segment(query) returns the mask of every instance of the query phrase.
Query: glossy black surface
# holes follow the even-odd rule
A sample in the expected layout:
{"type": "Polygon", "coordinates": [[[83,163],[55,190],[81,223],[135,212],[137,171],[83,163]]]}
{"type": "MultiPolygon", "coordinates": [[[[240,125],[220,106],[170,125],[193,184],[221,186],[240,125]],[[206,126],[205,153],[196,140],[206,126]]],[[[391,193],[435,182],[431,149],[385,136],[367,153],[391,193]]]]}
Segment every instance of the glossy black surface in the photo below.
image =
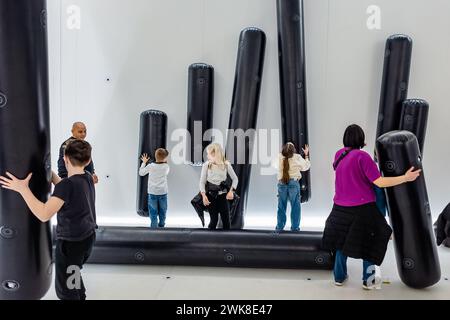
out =
{"type": "Polygon", "coordinates": [[[386,42],[383,74],[382,79],[380,103],[379,108],[378,123],[376,136],[377,138],[388,132],[399,129],[403,101],[407,99],[411,61],[412,49],[412,39],[405,35],[393,35],[388,38],[386,42]]]}
{"type": "MultiPolygon", "coordinates": [[[[3,175],[8,171],[20,178],[25,178],[29,172],[33,173],[30,186],[34,194],[42,201],[46,201],[50,192],[51,170],[48,78],[46,14],[46,0],[1,0],[0,5],[0,174],[3,175]]],[[[21,196],[17,193],[0,188],[0,299],[39,299],[45,295],[50,286],[52,278],[51,249],[51,239],[49,223],[42,223],[30,212],[21,196]]]]}
{"type": "MultiPolygon", "coordinates": [[[[426,185],[424,171],[416,181],[389,188],[386,188],[387,200],[394,237],[395,250],[398,270],[401,280],[407,285],[414,288],[424,288],[439,282],[441,274],[438,255],[432,225],[431,214],[426,185]]],[[[418,143],[415,135],[407,131],[394,131],[381,136],[377,141],[376,145],[381,171],[385,177],[390,177],[402,175],[411,167],[423,169],[418,143]]]]}
{"type": "Polygon", "coordinates": [[[262,76],[263,72],[266,38],[265,34],[262,30],[255,28],[245,28],[240,35],[232,103],[229,124],[229,128],[235,131],[230,131],[227,139],[226,156],[232,163],[235,171],[239,179],[239,183],[236,193],[242,198],[235,213],[231,220],[231,228],[236,229],[242,229],[244,226],[244,213],[246,209],[251,170],[252,147],[254,140],[254,135],[257,123],[262,76]],[[239,140],[238,135],[242,137],[242,131],[247,133],[245,138],[239,140]]]}
{"type": "Polygon", "coordinates": [[[188,144],[186,156],[188,161],[194,165],[201,165],[203,162],[203,152],[210,142],[209,140],[202,141],[206,131],[212,128],[213,124],[214,85],[214,68],[209,65],[201,63],[196,63],[189,66],[188,83],[188,99],[187,122],[187,129],[190,135],[190,139],[186,140],[188,144]]]}
{"type": "Polygon", "coordinates": [[[269,268],[321,269],[330,270],[333,266],[333,258],[330,252],[321,250],[322,232],[287,232],[277,233],[270,231],[248,230],[212,231],[201,229],[157,229],[126,227],[100,227],[97,233],[97,240],[92,255],[87,263],[128,264],[159,265],[177,265],[200,266],[269,268]]]}
{"type": "MultiPolygon", "coordinates": [[[[305,47],[304,25],[303,10],[303,0],[277,0],[278,36],[280,85],[282,132],[283,143],[293,142],[298,152],[302,154],[302,149],[308,142],[307,94],[306,85],[306,70],[305,47]]],[[[302,173],[302,179],[300,180],[301,198],[301,202],[307,202],[311,197],[311,184],[310,171],[302,173]]]]}
{"type": "Polygon", "coordinates": [[[415,134],[419,144],[419,148],[423,159],[424,145],[425,139],[428,119],[429,109],[429,104],[425,100],[419,99],[408,99],[403,102],[402,106],[402,110],[399,129],[409,131],[415,134]]]}
{"type": "MultiPolygon", "coordinates": [[[[159,148],[166,148],[167,144],[167,124],[168,120],[167,116],[164,112],[156,110],[148,110],[140,114],[140,137],[139,142],[138,159],[142,154],[147,153],[150,158],[149,163],[155,161],[155,151],[159,148]]],[[[137,186],[137,212],[140,216],[147,217],[149,216],[148,207],[148,175],[140,177],[138,173],[137,186]]],[[[139,158],[138,163],[138,170],[142,162],[139,158]]]]}

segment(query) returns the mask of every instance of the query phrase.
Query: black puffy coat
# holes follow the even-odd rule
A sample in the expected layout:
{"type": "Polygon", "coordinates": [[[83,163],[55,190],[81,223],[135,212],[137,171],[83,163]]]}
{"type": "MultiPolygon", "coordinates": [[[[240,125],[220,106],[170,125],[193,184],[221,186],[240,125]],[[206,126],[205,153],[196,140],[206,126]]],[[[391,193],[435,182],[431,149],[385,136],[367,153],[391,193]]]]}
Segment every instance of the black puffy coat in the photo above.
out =
{"type": "Polygon", "coordinates": [[[359,259],[364,259],[380,266],[384,259],[390,237],[393,232],[378,209],[375,203],[370,203],[365,205],[350,207],[343,207],[335,204],[326,222],[322,243],[323,249],[333,251],[340,250],[348,257],[359,259]]]}
{"type": "Polygon", "coordinates": [[[445,239],[450,239],[450,204],[448,204],[443,211],[439,216],[438,219],[435,224],[435,230],[437,242],[438,247],[441,244],[445,241],[450,244],[450,241],[449,241],[445,239]]]}

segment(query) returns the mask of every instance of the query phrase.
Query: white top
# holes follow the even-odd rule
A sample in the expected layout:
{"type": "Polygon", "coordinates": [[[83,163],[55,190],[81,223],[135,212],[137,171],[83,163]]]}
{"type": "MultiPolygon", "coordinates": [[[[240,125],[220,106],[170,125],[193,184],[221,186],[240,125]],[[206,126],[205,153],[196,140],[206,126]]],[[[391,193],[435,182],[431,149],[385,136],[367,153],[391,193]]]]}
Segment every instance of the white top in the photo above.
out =
{"type": "Polygon", "coordinates": [[[142,176],[149,175],[148,180],[148,194],[157,195],[164,195],[168,193],[167,177],[169,173],[170,169],[169,165],[166,163],[151,163],[146,166],[143,162],[139,170],[139,175],[142,176]]]}
{"type": "Polygon", "coordinates": [[[212,164],[208,161],[203,164],[202,168],[199,186],[201,192],[206,192],[205,187],[206,189],[206,183],[209,182],[216,185],[220,185],[222,181],[226,181],[227,177],[227,173],[231,176],[232,182],[232,188],[236,190],[238,183],[238,178],[229,161],[226,162],[225,168],[222,169],[220,166],[212,164]]]}
{"type": "MultiPolygon", "coordinates": [[[[300,180],[302,176],[301,172],[303,171],[307,171],[310,169],[311,165],[310,160],[306,160],[299,154],[294,154],[292,158],[289,158],[289,175],[290,179],[300,180]]],[[[278,174],[278,180],[281,180],[283,176],[283,165],[284,159],[285,157],[281,154],[279,154],[278,169],[279,167],[278,174]]]]}

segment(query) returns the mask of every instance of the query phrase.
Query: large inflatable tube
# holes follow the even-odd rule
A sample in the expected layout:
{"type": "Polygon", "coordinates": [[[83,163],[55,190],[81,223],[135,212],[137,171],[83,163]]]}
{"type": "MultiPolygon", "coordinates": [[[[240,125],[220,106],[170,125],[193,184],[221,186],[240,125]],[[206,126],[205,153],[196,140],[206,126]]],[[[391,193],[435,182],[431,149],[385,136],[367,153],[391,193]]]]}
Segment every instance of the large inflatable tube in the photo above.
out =
{"type": "MultiPolygon", "coordinates": [[[[406,285],[415,288],[424,288],[437,283],[440,279],[441,273],[438,255],[432,227],[431,214],[424,174],[423,171],[419,178],[415,181],[386,189],[387,199],[391,222],[394,234],[394,240],[398,271],[401,279],[406,285]]],[[[407,131],[395,131],[382,135],[377,141],[376,146],[380,167],[384,176],[389,177],[402,175],[412,166],[423,170],[418,142],[414,134],[407,131]]]]}
{"type": "MultiPolygon", "coordinates": [[[[30,188],[40,201],[47,201],[50,190],[51,174],[49,108],[46,17],[46,0],[1,0],[0,5],[0,174],[4,175],[6,170],[21,178],[25,178],[29,172],[33,173],[30,188]]],[[[52,277],[51,236],[49,223],[42,223],[32,214],[19,194],[0,188],[0,300],[11,299],[41,299],[49,289],[52,277]]]]}
{"type": "Polygon", "coordinates": [[[263,71],[266,39],[265,33],[261,30],[256,28],[247,28],[242,31],[240,36],[232,103],[229,124],[229,132],[227,140],[226,154],[228,158],[232,163],[235,171],[239,179],[239,184],[236,192],[242,198],[235,212],[231,219],[231,228],[236,229],[242,229],[244,226],[244,212],[246,208],[251,170],[251,162],[253,143],[255,138],[254,134],[256,129],[259,103],[261,84],[263,71]]]}
{"type": "MultiPolygon", "coordinates": [[[[306,71],[305,48],[304,23],[303,12],[303,0],[277,0],[278,31],[279,65],[280,86],[282,130],[283,143],[293,142],[298,152],[302,152],[302,148],[308,143],[307,98],[306,87],[306,71]]],[[[311,196],[311,184],[310,171],[303,173],[300,181],[301,197],[301,202],[307,202],[311,196]]]]}
{"type": "Polygon", "coordinates": [[[270,231],[237,230],[223,231],[213,231],[201,229],[157,229],[126,227],[100,227],[97,233],[96,243],[88,263],[162,265],[234,267],[269,268],[320,269],[329,270],[333,268],[333,258],[330,252],[321,250],[322,233],[316,232],[305,232],[293,233],[289,232],[277,233],[270,231]]]}
{"type": "Polygon", "coordinates": [[[419,148],[423,159],[423,151],[426,133],[428,117],[429,109],[429,104],[425,100],[419,99],[408,99],[403,102],[402,106],[402,110],[399,129],[409,131],[415,134],[419,144],[419,148]]]}
{"type": "Polygon", "coordinates": [[[188,91],[188,101],[187,130],[190,135],[190,139],[187,139],[187,161],[195,166],[202,165],[204,160],[203,153],[209,142],[203,141],[203,137],[206,131],[212,128],[213,124],[214,83],[214,68],[209,65],[201,63],[191,64],[189,68],[188,91]]]}
{"type": "MultiPolygon", "coordinates": [[[[155,162],[155,151],[159,148],[166,148],[167,142],[167,128],[168,120],[167,116],[164,112],[156,110],[149,110],[142,113],[140,117],[140,134],[138,158],[144,153],[148,154],[150,158],[150,162],[155,162]]],[[[149,216],[148,207],[148,175],[141,178],[138,174],[137,183],[137,212],[140,216],[147,217],[149,216]]],[[[140,158],[138,161],[138,169],[141,164],[140,158]]]]}
{"type": "Polygon", "coordinates": [[[384,67],[382,79],[381,93],[376,138],[388,132],[399,129],[403,101],[407,99],[412,51],[412,39],[405,35],[392,35],[387,39],[385,49],[384,67]]]}

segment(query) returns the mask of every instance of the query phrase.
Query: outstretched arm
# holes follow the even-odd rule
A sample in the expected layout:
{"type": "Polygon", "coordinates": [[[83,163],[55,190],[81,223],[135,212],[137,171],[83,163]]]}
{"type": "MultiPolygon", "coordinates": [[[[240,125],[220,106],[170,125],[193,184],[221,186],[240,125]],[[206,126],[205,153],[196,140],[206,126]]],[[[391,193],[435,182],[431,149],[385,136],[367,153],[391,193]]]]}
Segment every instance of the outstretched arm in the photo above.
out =
{"type": "Polygon", "coordinates": [[[143,154],[140,159],[141,159],[142,163],[139,169],[139,174],[140,176],[144,176],[148,174],[150,170],[150,167],[146,165],[149,161],[150,160],[147,154],[143,154]]]}
{"type": "Polygon", "coordinates": [[[29,208],[32,212],[40,221],[45,222],[49,221],[62,207],[64,205],[64,201],[55,197],[51,197],[45,204],[36,198],[32,192],[29,187],[29,181],[31,180],[32,174],[30,173],[26,178],[22,180],[18,179],[13,175],[7,171],[6,176],[8,177],[0,176],[0,183],[3,188],[18,192],[22,196],[26,203],[29,208]]]}
{"type": "Polygon", "coordinates": [[[422,170],[421,169],[414,171],[414,167],[411,167],[405,174],[405,175],[394,177],[381,177],[374,181],[373,183],[377,186],[381,188],[384,188],[396,186],[405,183],[414,181],[419,177],[420,173],[422,170]]]}

